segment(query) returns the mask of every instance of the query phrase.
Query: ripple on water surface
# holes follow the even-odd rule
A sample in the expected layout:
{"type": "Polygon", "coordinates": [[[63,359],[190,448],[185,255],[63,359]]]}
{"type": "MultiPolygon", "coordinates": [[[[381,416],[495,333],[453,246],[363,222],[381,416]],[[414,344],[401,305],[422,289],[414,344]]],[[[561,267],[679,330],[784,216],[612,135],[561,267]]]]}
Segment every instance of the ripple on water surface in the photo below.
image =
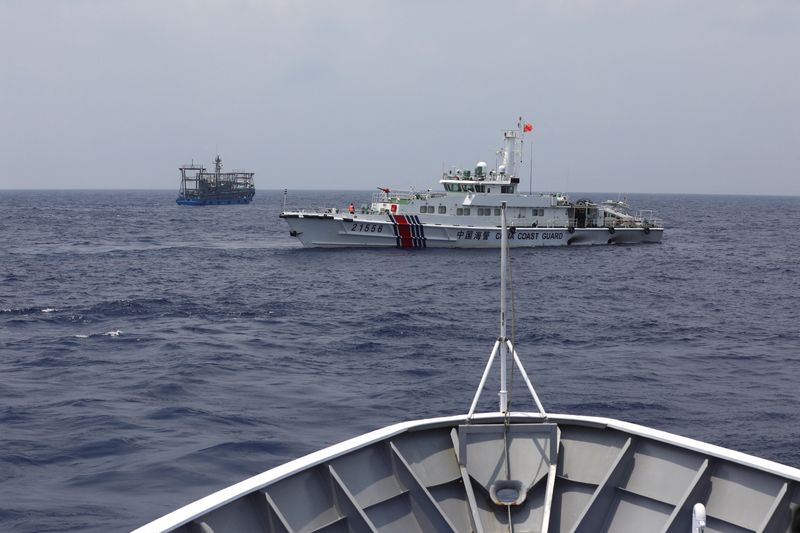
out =
{"type": "MultiPolygon", "coordinates": [[[[466,412],[498,331],[498,254],[494,251],[442,250],[301,250],[277,215],[283,200],[278,192],[259,192],[253,205],[190,209],[175,205],[172,192],[5,192],[0,199],[0,225],[13,236],[0,255],[0,531],[124,531],[254,473],[357,434],[402,420],[466,412]]],[[[551,411],[607,416],[649,425],[800,467],[796,377],[800,361],[797,302],[800,245],[780,219],[800,219],[800,199],[696,196],[630,196],[638,206],[656,208],[669,226],[662,245],[513,250],[515,343],[545,405],[551,411]],[[741,212],[759,212],[766,218],[758,228],[739,221],[741,212]]],[[[293,196],[298,205],[346,204],[358,194],[301,192],[293,196]]],[[[495,410],[497,379],[491,376],[480,408],[495,410]]],[[[532,408],[517,374],[514,407],[532,408]]]]}

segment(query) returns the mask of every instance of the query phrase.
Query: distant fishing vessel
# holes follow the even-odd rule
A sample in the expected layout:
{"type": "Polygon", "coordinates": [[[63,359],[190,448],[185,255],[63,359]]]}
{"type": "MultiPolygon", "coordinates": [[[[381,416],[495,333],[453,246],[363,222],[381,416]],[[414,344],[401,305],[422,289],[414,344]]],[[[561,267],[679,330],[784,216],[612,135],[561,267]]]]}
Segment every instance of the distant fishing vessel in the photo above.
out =
{"type": "Polygon", "coordinates": [[[500,224],[501,203],[507,203],[510,222],[510,246],[515,247],[647,243],[661,241],[664,228],[651,209],[634,213],[625,202],[595,203],[585,198],[572,203],[566,195],[559,193],[537,193],[525,194],[518,192],[519,178],[517,174],[523,134],[532,130],[532,126],[520,120],[516,129],[504,132],[504,148],[498,152],[503,164],[489,171],[485,162],[478,162],[473,170],[455,169],[444,173],[440,182],[444,188],[443,192],[396,191],[380,187],[369,206],[312,210],[284,210],[280,215],[290,227],[290,234],[309,247],[498,248],[501,240],[500,224]]]}
{"type": "Polygon", "coordinates": [[[231,172],[222,172],[222,160],[218,154],[214,160],[215,168],[213,173],[207,172],[205,166],[190,164],[179,167],[181,174],[181,182],[179,196],[176,200],[177,205],[210,205],[247,204],[251,202],[255,192],[253,177],[254,173],[237,171],[231,172]]]}

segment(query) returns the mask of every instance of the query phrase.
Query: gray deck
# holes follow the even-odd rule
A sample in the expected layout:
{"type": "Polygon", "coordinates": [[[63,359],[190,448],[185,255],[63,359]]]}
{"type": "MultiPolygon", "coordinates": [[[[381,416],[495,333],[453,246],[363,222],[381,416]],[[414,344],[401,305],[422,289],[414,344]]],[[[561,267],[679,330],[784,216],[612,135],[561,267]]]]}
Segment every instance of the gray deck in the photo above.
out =
{"type": "Polygon", "coordinates": [[[475,423],[469,426],[448,425],[404,432],[315,465],[252,492],[173,530],[184,533],[265,532],[275,533],[392,532],[437,531],[478,532],[510,531],[509,516],[515,532],[657,532],[691,532],[691,508],[697,502],[707,505],[707,532],[743,533],[747,532],[800,533],[800,481],[667,442],[600,426],[560,422],[556,424],[533,423],[511,424],[506,440],[502,424],[475,423]],[[506,506],[492,501],[491,490],[503,486],[510,477],[523,488],[524,500],[518,505],[506,506]],[[508,441],[508,464],[503,452],[508,441]]]}

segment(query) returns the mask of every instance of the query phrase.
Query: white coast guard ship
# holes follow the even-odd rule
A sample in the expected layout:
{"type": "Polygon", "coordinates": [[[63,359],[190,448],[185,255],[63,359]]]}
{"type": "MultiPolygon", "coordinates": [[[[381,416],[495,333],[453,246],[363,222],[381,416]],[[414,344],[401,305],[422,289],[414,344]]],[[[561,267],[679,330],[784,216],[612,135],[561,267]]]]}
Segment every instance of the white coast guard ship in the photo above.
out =
{"type": "Polygon", "coordinates": [[[308,247],[495,248],[500,246],[500,206],[504,201],[508,207],[510,246],[518,247],[606,244],[624,244],[661,241],[663,227],[650,210],[634,214],[624,202],[610,201],[599,204],[583,199],[572,203],[565,194],[555,193],[522,194],[518,190],[520,180],[517,174],[523,131],[530,131],[530,126],[519,122],[517,129],[504,132],[504,148],[497,153],[502,156],[502,164],[495,170],[487,170],[486,162],[479,162],[473,170],[457,170],[446,172],[440,181],[444,188],[443,192],[401,192],[383,188],[374,195],[371,205],[358,208],[352,205],[345,209],[285,210],[280,215],[289,225],[291,234],[308,247]]]}

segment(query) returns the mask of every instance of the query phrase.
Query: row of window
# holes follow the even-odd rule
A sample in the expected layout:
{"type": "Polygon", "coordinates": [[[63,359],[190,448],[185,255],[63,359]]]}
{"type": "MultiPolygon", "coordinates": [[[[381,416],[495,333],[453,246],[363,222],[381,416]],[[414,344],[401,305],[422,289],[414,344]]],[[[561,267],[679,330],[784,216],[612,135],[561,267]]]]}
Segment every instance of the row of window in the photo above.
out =
{"type": "MultiPolygon", "coordinates": [[[[501,216],[500,208],[489,208],[477,207],[477,216],[501,216]]],[[[422,214],[432,214],[436,212],[435,206],[427,205],[422,205],[419,212],[422,214]]],[[[456,215],[461,216],[469,216],[471,211],[470,208],[456,208],[456,215]]],[[[544,216],[544,208],[531,208],[531,216],[544,216]]],[[[438,214],[447,214],[447,207],[443,205],[438,205],[438,214]]],[[[523,209],[517,209],[517,216],[524,216],[523,209]]]]}
{"type": "MultiPolygon", "coordinates": [[[[423,214],[427,213],[432,214],[436,211],[434,206],[426,206],[422,205],[424,206],[420,206],[420,213],[423,214]]],[[[446,214],[447,210],[446,206],[442,205],[441,204],[438,208],[439,215],[440,214],[446,214]]]]}

